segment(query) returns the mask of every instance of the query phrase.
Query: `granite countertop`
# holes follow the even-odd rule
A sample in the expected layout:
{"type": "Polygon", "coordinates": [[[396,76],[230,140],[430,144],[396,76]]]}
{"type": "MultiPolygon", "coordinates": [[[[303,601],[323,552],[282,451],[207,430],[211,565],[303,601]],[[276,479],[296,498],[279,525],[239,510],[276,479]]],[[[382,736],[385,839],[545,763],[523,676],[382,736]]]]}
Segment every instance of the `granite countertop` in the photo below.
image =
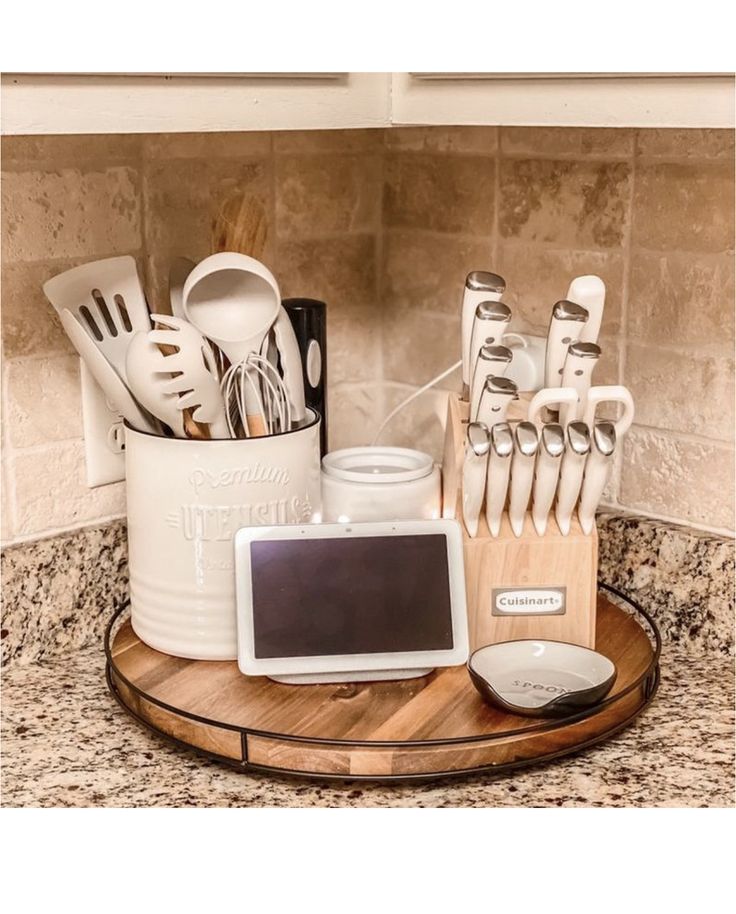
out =
{"type": "Polygon", "coordinates": [[[127,592],[127,547],[124,523],[84,529],[52,539],[9,548],[3,552],[2,691],[2,806],[202,806],[401,806],[405,807],[572,806],[734,806],[734,541],[647,519],[614,516],[599,519],[599,576],[641,602],[655,618],[663,637],[660,689],[651,706],[625,730],[607,742],[570,757],[505,774],[487,773],[440,781],[387,784],[302,780],[241,773],[169,744],[136,723],[118,705],[106,686],[102,634],[112,608],[127,592]]]}
{"type": "Polygon", "coordinates": [[[119,707],[106,687],[102,646],[90,646],[55,659],[11,667],[3,674],[3,753],[2,790],[4,806],[213,807],[334,807],[693,806],[729,806],[734,804],[733,658],[709,654],[696,658],[677,647],[666,646],[662,656],[662,683],[653,704],[626,730],[608,742],[571,757],[513,773],[466,776],[461,779],[407,784],[370,784],[363,782],[321,782],[241,773],[170,745],[135,723],[119,707]]]}

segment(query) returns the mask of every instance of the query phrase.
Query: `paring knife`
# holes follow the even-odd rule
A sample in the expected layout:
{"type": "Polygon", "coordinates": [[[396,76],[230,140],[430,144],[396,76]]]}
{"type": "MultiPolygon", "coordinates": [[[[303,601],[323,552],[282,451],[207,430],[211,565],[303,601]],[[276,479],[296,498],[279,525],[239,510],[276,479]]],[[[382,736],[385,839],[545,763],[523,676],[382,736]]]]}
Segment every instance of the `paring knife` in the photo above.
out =
{"type": "Polygon", "coordinates": [[[576,342],[569,346],[563,370],[562,381],[562,387],[575,389],[577,394],[577,402],[573,404],[564,404],[560,406],[559,420],[564,429],[570,421],[583,419],[587,405],[587,394],[591,384],[592,373],[601,355],[601,348],[595,343],[576,342]]]}
{"type": "Polygon", "coordinates": [[[467,429],[466,443],[462,477],[462,495],[463,517],[468,534],[472,537],[477,536],[479,518],[485,492],[486,478],[490,445],[490,434],[487,426],[482,423],[470,422],[467,429]]]}
{"type": "Polygon", "coordinates": [[[487,378],[493,376],[499,377],[504,376],[513,356],[512,350],[504,346],[486,345],[481,348],[473,370],[471,379],[470,412],[471,417],[476,414],[481,394],[487,378]]]}
{"type": "Polygon", "coordinates": [[[509,424],[504,422],[494,425],[491,429],[491,444],[486,485],[486,520],[492,536],[497,538],[500,528],[502,515],[506,500],[511,460],[513,449],[513,438],[509,424]]]}
{"type": "Polygon", "coordinates": [[[579,336],[580,342],[597,342],[601,326],[605,300],[605,284],[601,278],[592,274],[575,278],[571,283],[567,295],[567,299],[580,305],[588,311],[589,317],[579,336]]]}
{"type": "Polygon", "coordinates": [[[554,423],[550,423],[541,428],[538,452],[535,469],[532,499],[532,518],[536,532],[541,536],[545,534],[549,513],[555,497],[565,443],[564,431],[561,425],[554,423]]]}
{"type": "Polygon", "coordinates": [[[539,440],[536,426],[527,420],[518,423],[514,431],[514,450],[511,463],[511,474],[509,501],[509,520],[515,536],[520,537],[523,530],[524,520],[533,485],[535,458],[538,450],[539,440]]]}
{"type": "Polygon", "coordinates": [[[511,309],[501,301],[484,301],[478,304],[473,321],[471,333],[469,356],[469,384],[472,390],[472,381],[476,362],[481,348],[487,345],[501,345],[504,335],[508,328],[511,318],[511,309]]]}
{"type": "Polygon", "coordinates": [[[572,515],[580,491],[586,458],[590,450],[590,436],[588,427],[584,422],[574,421],[567,426],[565,433],[566,439],[566,446],[562,459],[555,514],[556,520],[561,533],[565,536],[569,534],[572,515]]]}
{"type": "Polygon", "coordinates": [[[606,421],[597,423],[593,429],[590,452],[585,463],[584,473],[578,508],[578,517],[584,533],[589,535],[595,524],[595,513],[607,481],[613,459],[616,443],[616,431],[613,423],[606,421]]]}
{"type": "Polygon", "coordinates": [[[469,395],[470,373],[470,342],[473,322],[477,306],[481,301],[492,300],[499,301],[506,287],[505,282],[502,277],[492,273],[483,271],[473,271],[466,276],[461,315],[461,351],[462,365],[463,399],[467,400],[469,395]]]}
{"type": "Polygon", "coordinates": [[[500,422],[504,422],[511,402],[518,397],[518,387],[512,380],[502,377],[492,376],[487,378],[480,394],[476,415],[470,417],[474,421],[484,422],[489,428],[500,422]]]}
{"type": "Polygon", "coordinates": [[[588,316],[586,309],[575,303],[567,300],[561,300],[556,303],[553,308],[547,340],[545,363],[545,388],[558,387],[562,385],[562,373],[569,345],[579,339],[588,316]]]}

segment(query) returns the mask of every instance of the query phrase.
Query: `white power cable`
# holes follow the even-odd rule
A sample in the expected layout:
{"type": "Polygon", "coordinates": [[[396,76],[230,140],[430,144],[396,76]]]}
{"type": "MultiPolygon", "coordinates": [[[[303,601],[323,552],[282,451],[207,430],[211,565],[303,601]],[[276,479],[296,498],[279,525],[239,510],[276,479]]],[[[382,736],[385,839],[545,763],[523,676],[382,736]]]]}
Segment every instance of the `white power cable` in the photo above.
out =
{"type": "Polygon", "coordinates": [[[371,446],[375,446],[380,436],[390,421],[406,406],[417,397],[435,385],[456,370],[462,365],[462,360],[458,360],[457,362],[410,395],[391,411],[383,421],[371,442],[371,446]]]}

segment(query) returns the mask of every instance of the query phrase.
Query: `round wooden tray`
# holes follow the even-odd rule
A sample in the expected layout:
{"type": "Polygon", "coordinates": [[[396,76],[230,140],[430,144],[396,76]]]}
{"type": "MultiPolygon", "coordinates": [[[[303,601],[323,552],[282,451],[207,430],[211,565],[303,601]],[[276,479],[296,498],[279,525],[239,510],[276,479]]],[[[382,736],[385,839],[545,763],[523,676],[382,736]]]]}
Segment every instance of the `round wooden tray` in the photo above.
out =
{"type": "Polygon", "coordinates": [[[163,654],[145,645],[134,633],[124,604],[110,621],[105,638],[108,686],[123,708],[141,723],[172,741],[243,770],[344,779],[410,779],[465,774],[487,769],[504,770],[569,754],[604,740],[628,725],[651,702],[658,685],[659,634],[650,616],[617,590],[600,585],[629,606],[625,608],[599,593],[596,648],[615,662],[619,674],[610,695],[594,709],[554,721],[515,716],[487,706],[473,686],[464,667],[444,668],[419,679],[389,682],[295,686],[276,683],[264,677],[243,677],[235,662],[192,661],[163,654]]]}

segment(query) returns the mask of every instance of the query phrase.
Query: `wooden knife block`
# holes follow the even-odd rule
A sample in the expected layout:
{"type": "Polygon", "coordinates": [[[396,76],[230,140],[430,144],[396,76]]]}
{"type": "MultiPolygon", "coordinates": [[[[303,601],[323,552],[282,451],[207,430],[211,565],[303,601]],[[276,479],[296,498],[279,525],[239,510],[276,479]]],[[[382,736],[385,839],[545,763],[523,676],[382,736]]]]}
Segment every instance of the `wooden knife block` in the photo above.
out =
{"type": "MultiPolygon", "coordinates": [[[[469,537],[462,521],[462,470],[469,405],[452,393],[449,398],[443,461],[443,517],[456,518],[463,528],[465,572],[470,644],[473,650],[488,644],[511,640],[534,638],[564,641],[592,648],[595,644],[598,539],[596,529],[585,536],[575,516],[569,536],[560,534],[552,513],[544,536],[538,536],[528,512],[521,537],[515,537],[505,513],[498,538],[491,537],[482,511],[477,538],[469,537]],[[499,614],[501,604],[508,605],[516,600],[532,604],[538,599],[551,605],[556,611],[499,614]],[[498,592],[507,588],[520,590],[504,596],[498,592]],[[564,612],[557,606],[564,593],[564,612]]],[[[512,424],[526,418],[529,395],[522,394],[509,411],[508,421],[512,424]]]]}

